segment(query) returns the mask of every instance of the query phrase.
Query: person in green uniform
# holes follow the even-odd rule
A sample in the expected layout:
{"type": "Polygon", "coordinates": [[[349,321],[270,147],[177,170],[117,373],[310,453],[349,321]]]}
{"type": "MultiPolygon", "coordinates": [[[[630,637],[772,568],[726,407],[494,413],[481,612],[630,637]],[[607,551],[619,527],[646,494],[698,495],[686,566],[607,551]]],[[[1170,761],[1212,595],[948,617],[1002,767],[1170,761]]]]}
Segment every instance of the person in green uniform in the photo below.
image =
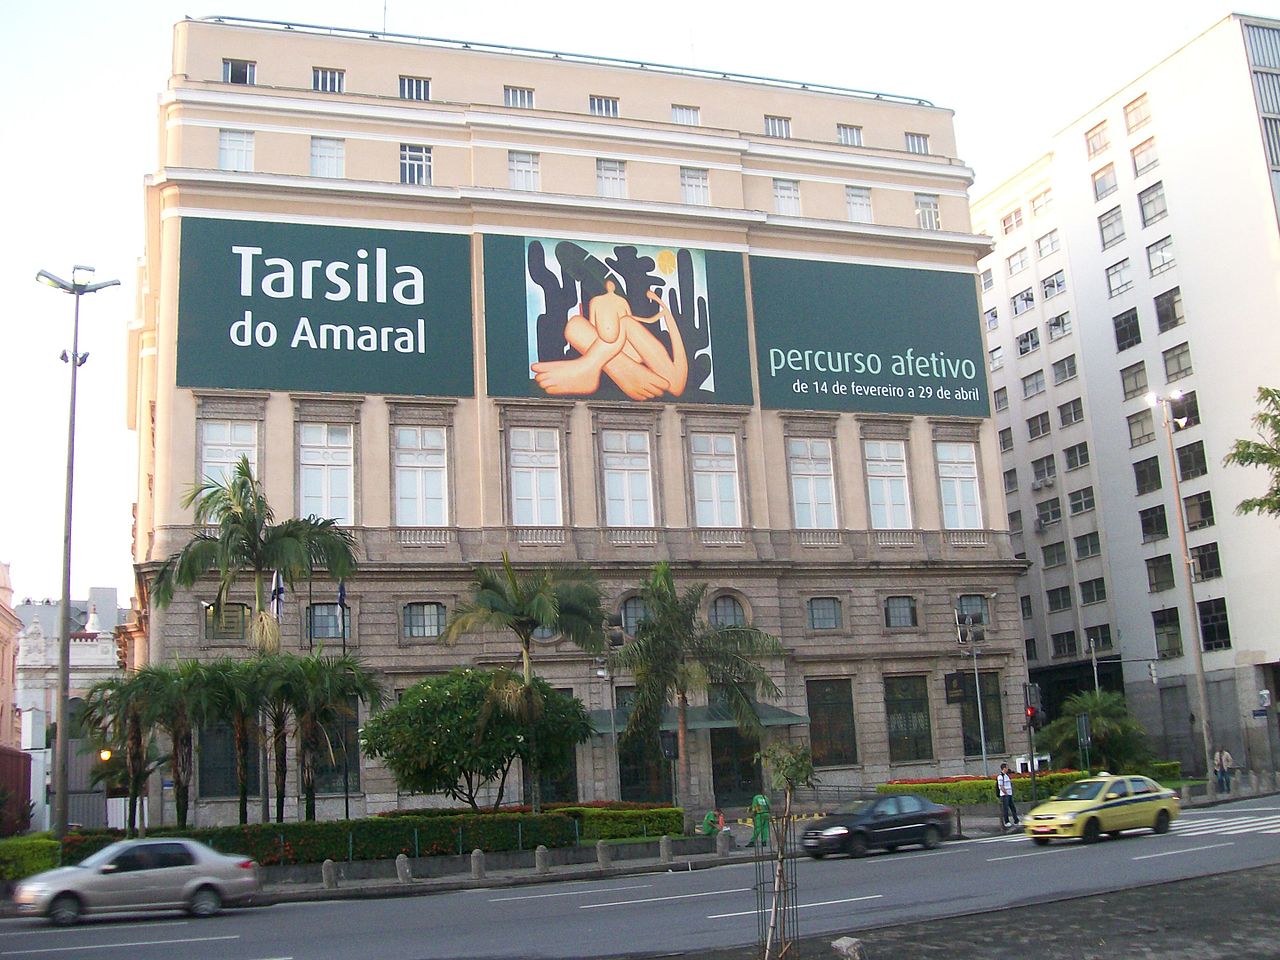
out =
{"type": "Polygon", "coordinates": [[[754,845],[758,843],[763,846],[769,843],[770,802],[767,796],[758,794],[753,797],[748,810],[753,816],[754,829],[749,844],[754,845]]]}

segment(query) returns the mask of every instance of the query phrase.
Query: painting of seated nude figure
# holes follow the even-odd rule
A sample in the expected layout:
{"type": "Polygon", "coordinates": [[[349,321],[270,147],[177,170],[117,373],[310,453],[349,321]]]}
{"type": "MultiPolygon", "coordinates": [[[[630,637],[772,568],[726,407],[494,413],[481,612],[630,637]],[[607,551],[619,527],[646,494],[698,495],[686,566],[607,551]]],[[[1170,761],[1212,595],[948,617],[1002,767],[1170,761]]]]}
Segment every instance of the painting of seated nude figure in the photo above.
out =
{"type": "Polygon", "coordinates": [[[525,248],[530,377],[546,396],[625,398],[640,401],[668,399],[713,399],[715,390],[702,251],[603,243],[528,239],[525,248]]]}

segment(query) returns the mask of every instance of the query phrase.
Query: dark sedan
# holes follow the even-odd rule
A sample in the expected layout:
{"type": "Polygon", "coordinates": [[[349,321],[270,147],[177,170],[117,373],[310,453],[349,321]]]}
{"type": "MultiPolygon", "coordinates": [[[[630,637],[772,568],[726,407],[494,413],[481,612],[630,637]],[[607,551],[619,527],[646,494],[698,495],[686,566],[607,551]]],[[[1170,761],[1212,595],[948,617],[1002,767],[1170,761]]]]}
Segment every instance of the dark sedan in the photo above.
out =
{"type": "Polygon", "coordinates": [[[874,847],[892,851],[902,845],[919,844],[930,850],[952,834],[953,809],[911,794],[881,796],[849,805],[836,814],[823,818],[804,833],[802,842],[805,852],[816,860],[833,853],[845,853],[854,857],[861,857],[874,847]]]}

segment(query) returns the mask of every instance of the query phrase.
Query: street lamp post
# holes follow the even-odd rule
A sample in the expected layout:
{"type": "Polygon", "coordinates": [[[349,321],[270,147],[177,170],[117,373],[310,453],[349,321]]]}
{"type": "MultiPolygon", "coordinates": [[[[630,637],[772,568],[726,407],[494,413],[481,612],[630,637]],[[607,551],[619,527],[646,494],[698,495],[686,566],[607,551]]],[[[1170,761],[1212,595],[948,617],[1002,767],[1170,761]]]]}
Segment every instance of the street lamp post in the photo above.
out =
{"type": "Polygon", "coordinates": [[[78,351],[80,296],[119,284],[118,280],[90,282],[94,268],[75,264],[70,282],[44,270],[38,271],[36,279],[74,297],[73,342],[70,354],[63,350],[61,359],[70,364],[70,402],[66,466],[61,609],[61,627],[59,641],[54,780],[55,801],[53,827],[54,837],[60,839],[66,834],[68,818],[68,718],[70,675],[71,602],[70,593],[75,426],[78,369],[85,363],[89,355],[78,351]]]}
{"type": "Polygon", "coordinates": [[[1183,397],[1181,390],[1173,390],[1167,395],[1148,393],[1145,398],[1150,407],[1160,409],[1167,442],[1176,516],[1185,575],[1185,582],[1189,613],[1193,626],[1193,654],[1206,775],[1212,774],[1213,768],[1212,760],[1213,744],[1203,657],[1203,636],[1194,589],[1194,563],[1188,548],[1185,512],[1180,490],[1179,472],[1173,440],[1174,419],[1170,414],[1170,405],[1183,397]]]}

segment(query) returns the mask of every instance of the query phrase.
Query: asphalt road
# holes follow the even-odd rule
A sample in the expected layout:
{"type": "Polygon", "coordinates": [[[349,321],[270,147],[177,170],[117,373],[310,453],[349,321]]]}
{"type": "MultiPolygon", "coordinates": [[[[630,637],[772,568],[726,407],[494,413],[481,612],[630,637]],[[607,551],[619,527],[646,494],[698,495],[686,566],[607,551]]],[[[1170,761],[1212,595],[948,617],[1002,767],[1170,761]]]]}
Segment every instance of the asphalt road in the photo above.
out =
{"type": "MultiPolygon", "coordinates": [[[[505,889],[479,889],[422,897],[280,905],[232,912],[203,922],[180,917],[98,921],[55,931],[32,919],[0,922],[0,960],[10,957],[215,960],[420,960],[478,958],[596,958],[667,954],[701,955],[711,950],[755,941],[756,865],[738,864],[705,871],[656,874],[505,889]]],[[[1142,832],[1086,847],[1075,842],[1036,847],[1018,835],[949,843],[936,850],[797,862],[797,896],[801,935],[838,934],[957,915],[980,914],[1025,905],[1280,863],[1280,805],[1272,797],[1186,813],[1165,837],[1142,832]]]]}

